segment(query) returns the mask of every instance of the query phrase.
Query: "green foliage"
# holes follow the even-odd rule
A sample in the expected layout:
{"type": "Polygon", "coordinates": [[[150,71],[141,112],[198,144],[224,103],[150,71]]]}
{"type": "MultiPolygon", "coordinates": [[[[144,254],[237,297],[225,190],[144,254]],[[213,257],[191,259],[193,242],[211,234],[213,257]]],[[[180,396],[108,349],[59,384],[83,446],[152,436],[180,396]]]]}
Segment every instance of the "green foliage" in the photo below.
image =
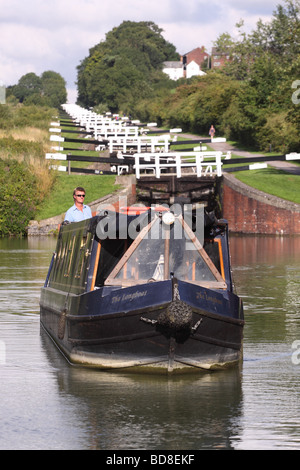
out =
{"type": "Polygon", "coordinates": [[[243,20],[237,26],[239,39],[235,39],[227,33],[222,33],[214,45],[231,59],[221,71],[208,70],[206,76],[173,81],[161,72],[163,60],[178,60],[178,56],[173,45],[165,41],[161,34],[162,30],[152,22],[136,22],[125,21],[106,35],[106,40],[92,48],[88,57],[83,60],[78,68],[78,78],[79,104],[86,106],[97,106],[108,111],[129,113],[143,122],[155,121],[162,127],[181,127],[186,131],[194,132],[206,136],[210,125],[214,124],[218,135],[225,135],[228,139],[238,141],[240,144],[260,150],[265,150],[271,146],[273,151],[284,152],[300,150],[300,0],[283,0],[284,5],[278,5],[269,24],[259,20],[256,27],[251,33],[245,33],[243,20]]]}
{"type": "Polygon", "coordinates": [[[0,221],[0,236],[4,236],[20,234],[24,235],[29,221],[34,215],[37,205],[40,201],[39,182],[31,168],[25,163],[19,163],[14,160],[0,160],[0,179],[1,189],[0,202],[1,206],[0,221]]]}
{"type": "Polygon", "coordinates": [[[0,104],[0,129],[7,129],[10,127],[12,119],[13,119],[13,114],[10,106],[0,104]]]}
{"type": "Polygon", "coordinates": [[[105,41],[100,43],[90,50],[89,56],[82,61],[78,68],[78,103],[84,106],[94,106],[104,103],[108,103],[110,112],[123,111],[127,113],[133,113],[136,103],[140,100],[154,95],[160,83],[164,86],[170,81],[161,71],[163,62],[167,60],[178,60],[179,56],[176,52],[175,47],[163,38],[161,29],[152,22],[138,22],[124,21],[120,26],[107,33],[105,41]]]}
{"type": "Polygon", "coordinates": [[[299,135],[295,125],[288,121],[286,112],[277,112],[279,113],[269,115],[266,119],[265,123],[257,132],[257,138],[260,144],[260,148],[265,151],[268,151],[275,148],[278,151],[283,154],[299,150],[299,135]]]}
{"type": "Polygon", "coordinates": [[[32,72],[33,73],[28,73],[22,76],[19,80],[18,84],[14,89],[14,95],[18,98],[20,102],[22,102],[28,97],[32,94],[36,93],[40,94],[42,91],[42,82],[40,78],[34,73],[32,72]]]}
{"type": "Polygon", "coordinates": [[[208,135],[208,131],[211,123],[218,127],[219,134],[222,123],[222,117],[230,105],[238,91],[241,84],[221,74],[210,73],[203,77],[194,77],[189,84],[184,84],[177,87],[173,92],[165,93],[154,100],[144,100],[136,109],[139,119],[149,118],[170,127],[181,127],[185,131],[191,131],[200,134],[208,135]],[[147,116],[146,108],[149,112],[147,116]]]}
{"type": "Polygon", "coordinates": [[[208,75],[201,81],[200,80],[201,86],[197,94],[197,98],[195,102],[195,115],[194,130],[208,135],[208,130],[211,124],[213,124],[218,127],[218,133],[220,134],[223,113],[225,113],[237,92],[239,85],[234,81],[229,80],[221,75],[214,74],[208,75]]]}
{"type": "Polygon", "coordinates": [[[233,140],[236,140],[240,142],[244,145],[256,148],[258,144],[256,136],[257,129],[261,126],[262,119],[263,119],[261,110],[257,105],[257,93],[255,88],[250,88],[247,83],[241,83],[238,87],[237,92],[230,102],[228,107],[222,116],[221,123],[221,128],[227,137],[233,140]]]}
{"type": "Polygon", "coordinates": [[[8,104],[2,105],[0,103],[0,129],[6,129],[10,130],[16,128],[24,127],[28,127],[32,126],[41,129],[49,129],[49,124],[52,118],[55,111],[53,108],[42,107],[37,105],[24,105],[12,106],[8,104]]]}
{"type": "Polygon", "coordinates": [[[28,105],[33,105],[53,107],[57,108],[67,100],[66,83],[59,73],[51,71],[46,71],[39,77],[33,72],[26,74],[20,78],[18,84],[11,87],[9,87],[9,96],[14,95],[19,101],[21,103],[28,105]]]}
{"type": "Polygon", "coordinates": [[[50,106],[57,108],[62,104],[66,103],[67,100],[66,83],[60,74],[53,71],[46,71],[41,75],[42,89],[42,94],[48,101],[50,106]]]}
{"type": "Polygon", "coordinates": [[[256,29],[249,34],[243,33],[243,21],[238,24],[239,40],[235,40],[227,33],[223,33],[217,40],[215,44],[221,52],[226,52],[232,59],[221,71],[210,70],[205,77],[195,77],[190,80],[180,80],[175,85],[175,90],[164,90],[164,96],[157,92],[155,97],[144,96],[135,107],[137,117],[144,120],[146,116],[164,126],[178,127],[206,136],[211,123],[216,127],[217,135],[225,135],[228,139],[237,141],[242,145],[265,151],[271,147],[273,151],[281,152],[300,151],[300,0],[284,0],[284,6],[279,5],[270,23],[258,22],[256,29]]]}
{"type": "Polygon", "coordinates": [[[9,158],[14,158],[22,156],[25,157],[33,157],[31,158],[43,156],[44,152],[43,144],[40,142],[26,141],[19,139],[15,139],[11,137],[6,137],[4,138],[0,138],[1,155],[5,154],[9,158]]]}
{"type": "Polygon", "coordinates": [[[49,128],[49,123],[53,115],[53,109],[35,106],[25,106],[21,104],[0,105],[0,124],[1,128],[0,145],[0,177],[1,191],[0,202],[1,206],[0,217],[0,236],[24,235],[30,219],[34,218],[37,208],[49,193],[55,180],[56,173],[49,170],[49,166],[45,158],[45,154],[48,143],[48,133],[44,130],[49,128]]]}

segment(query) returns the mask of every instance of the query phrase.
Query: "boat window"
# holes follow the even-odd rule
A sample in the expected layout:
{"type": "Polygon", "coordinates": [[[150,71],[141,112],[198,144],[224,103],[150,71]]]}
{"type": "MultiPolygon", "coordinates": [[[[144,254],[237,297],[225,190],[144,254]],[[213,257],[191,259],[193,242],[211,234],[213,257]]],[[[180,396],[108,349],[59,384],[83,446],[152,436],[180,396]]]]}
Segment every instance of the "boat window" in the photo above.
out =
{"type": "Polygon", "coordinates": [[[84,234],[81,240],[81,244],[79,252],[79,257],[78,257],[76,269],[75,274],[75,278],[81,278],[83,271],[84,266],[85,266],[90,254],[90,249],[89,251],[90,245],[90,241],[92,237],[91,231],[86,234],[84,234]]]}
{"type": "Polygon", "coordinates": [[[92,231],[88,230],[88,221],[83,221],[75,225],[71,224],[63,226],[58,238],[56,252],[53,265],[49,279],[49,287],[75,293],[80,293],[85,291],[87,282],[88,270],[90,263],[92,244],[94,236],[92,231]]]}
{"type": "Polygon", "coordinates": [[[105,280],[111,271],[116,265],[122,257],[128,246],[128,240],[108,239],[101,241],[100,257],[99,259],[97,275],[95,285],[98,286],[102,286],[105,280]]]}
{"type": "MultiPolygon", "coordinates": [[[[207,283],[223,282],[220,273],[198,241],[195,243],[195,235],[187,225],[180,218],[176,218],[174,223],[170,227],[165,227],[160,218],[157,217],[150,230],[139,239],[137,238],[132,245],[132,252],[123,257],[107,279],[106,284],[130,284],[164,280],[169,279],[173,276],[179,279],[192,282],[207,283]]],[[[213,250],[211,246],[210,251],[213,250]]]]}
{"type": "Polygon", "coordinates": [[[64,271],[64,277],[68,277],[70,273],[70,270],[72,262],[72,256],[73,258],[75,239],[75,235],[73,235],[68,241],[66,245],[66,251],[64,271]]]}
{"type": "Polygon", "coordinates": [[[225,280],[223,260],[221,245],[221,240],[219,239],[215,239],[213,240],[206,240],[204,243],[204,248],[209,257],[220,273],[225,280]]]}
{"type": "Polygon", "coordinates": [[[62,239],[60,239],[60,240],[58,243],[56,259],[56,269],[61,270],[61,263],[63,262],[64,258],[64,246],[62,242],[62,239]]]}

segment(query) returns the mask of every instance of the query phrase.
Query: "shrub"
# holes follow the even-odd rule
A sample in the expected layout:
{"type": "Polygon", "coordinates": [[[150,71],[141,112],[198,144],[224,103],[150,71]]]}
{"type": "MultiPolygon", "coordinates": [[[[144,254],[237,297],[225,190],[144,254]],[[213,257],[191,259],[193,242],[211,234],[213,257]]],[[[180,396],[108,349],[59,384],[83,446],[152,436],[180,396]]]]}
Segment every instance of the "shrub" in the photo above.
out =
{"type": "Polygon", "coordinates": [[[11,137],[5,137],[0,139],[1,158],[14,158],[23,159],[27,157],[37,157],[44,156],[44,150],[42,142],[36,142],[28,141],[20,139],[15,139],[11,137]]]}
{"type": "Polygon", "coordinates": [[[11,130],[22,127],[28,127],[32,126],[40,129],[49,130],[49,124],[57,111],[50,107],[40,106],[33,104],[27,106],[18,104],[17,106],[9,104],[0,105],[0,129],[11,130]]]}
{"type": "Polygon", "coordinates": [[[265,123],[257,132],[257,136],[259,144],[261,150],[266,151],[270,150],[284,154],[290,151],[297,151],[299,148],[299,141],[298,132],[295,124],[287,121],[287,112],[280,112],[282,113],[271,114],[267,117],[265,123]]]}
{"type": "Polygon", "coordinates": [[[41,195],[39,188],[39,183],[38,179],[30,166],[25,163],[20,163],[14,160],[0,160],[0,182],[2,191],[0,197],[1,210],[0,221],[0,235],[3,236],[19,234],[21,235],[25,234],[26,228],[30,220],[33,216],[36,210],[37,204],[40,203],[41,195]]]}
{"type": "Polygon", "coordinates": [[[40,106],[33,105],[23,106],[15,107],[14,119],[13,123],[14,127],[20,127],[31,126],[36,127],[40,129],[49,129],[49,124],[53,118],[56,111],[54,109],[40,106]]]}
{"type": "Polygon", "coordinates": [[[8,129],[10,128],[13,115],[11,108],[12,107],[10,107],[6,105],[0,104],[0,128],[4,129],[8,129]]]}

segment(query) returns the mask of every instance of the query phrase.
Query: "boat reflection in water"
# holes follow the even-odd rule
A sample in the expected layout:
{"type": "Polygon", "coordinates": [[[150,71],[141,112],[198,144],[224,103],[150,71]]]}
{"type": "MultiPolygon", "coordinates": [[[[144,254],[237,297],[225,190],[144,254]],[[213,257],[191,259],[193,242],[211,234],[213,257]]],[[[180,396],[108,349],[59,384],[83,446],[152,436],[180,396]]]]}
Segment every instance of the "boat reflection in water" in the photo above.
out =
{"type": "Polygon", "coordinates": [[[199,240],[197,229],[197,211],[175,213],[163,208],[134,209],[121,212],[107,211],[87,221],[62,225],[45,284],[42,289],[40,302],[41,324],[71,363],[104,369],[127,369],[170,373],[223,368],[238,363],[241,358],[244,317],[242,303],[234,291],[230,263],[227,222],[205,214],[203,233],[203,240],[199,240]]]}
{"type": "Polygon", "coordinates": [[[67,405],[63,410],[64,421],[62,426],[65,430],[65,448],[105,450],[149,450],[208,449],[232,449],[241,434],[242,425],[243,403],[240,368],[236,367],[215,373],[209,372],[166,376],[155,374],[126,373],[127,370],[106,372],[79,367],[65,367],[64,359],[55,348],[51,347],[50,339],[42,329],[41,334],[43,349],[49,363],[55,372],[57,388],[62,396],[67,397],[67,405]]]}

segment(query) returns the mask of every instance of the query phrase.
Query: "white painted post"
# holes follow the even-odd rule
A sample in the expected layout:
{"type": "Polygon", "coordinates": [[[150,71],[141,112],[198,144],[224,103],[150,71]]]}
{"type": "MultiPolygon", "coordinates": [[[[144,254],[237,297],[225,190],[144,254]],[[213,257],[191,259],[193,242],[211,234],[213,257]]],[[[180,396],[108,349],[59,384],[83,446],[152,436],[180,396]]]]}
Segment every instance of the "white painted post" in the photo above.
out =
{"type": "Polygon", "coordinates": [[[253,163],[255,164],[250,164],[249,166],[249,170],[252,170],[263,169],[267,168],[268,165],[265,163],[253,163]]]}
{"type": "Polygon", "coordinates": [[[59,142],[63,142],[66,140],[63,137],[55,135],[51,135],[50,137],[50,141],[59,142]]]}
{"type": "Polygon", "coordinates": [[[67,156],[66,154],[56,153],[46,153],[46,157],[44,158],[48,159],[63,160],[67,160],[67,156]]]}
{"type": "Polygon", "coordinates": [[[167,135],[165,135],[165,152],[168,152],[169,150],[169,136],[167,135]]]}
{"type": "Polygon", "coordinates": [[[217,176],[221,176],[222,174],[222,169],[221,154],[222,156],[221,152],[217,152],[216,156],[217,172],[217,176]]]}
{"type": "Polygon", "coordinates": [[[198,152],[196,155],[196,163],[197,177],[201,177],[202,168],[201,165],[202,158],[198,152]]]}
{"type": "Polygon", "coordinates": [[[177,154],[175,159],[176,163],[176,169],[177,177],[180,178],[181,176],[181,159],[180,155],[177,154]]]}
{"type": "Polygon", "coordinates": [[[135,155],[135,168],[136,178],[139,179],[140,177],[140,172],[139,159],[139,155],[135,155]]]}
{"type": "Polygon", "coordinates": [[[156,177],[159,178],[160,178],[160,159],[159,154],[155,154],[155,161],[156,177]]]}

